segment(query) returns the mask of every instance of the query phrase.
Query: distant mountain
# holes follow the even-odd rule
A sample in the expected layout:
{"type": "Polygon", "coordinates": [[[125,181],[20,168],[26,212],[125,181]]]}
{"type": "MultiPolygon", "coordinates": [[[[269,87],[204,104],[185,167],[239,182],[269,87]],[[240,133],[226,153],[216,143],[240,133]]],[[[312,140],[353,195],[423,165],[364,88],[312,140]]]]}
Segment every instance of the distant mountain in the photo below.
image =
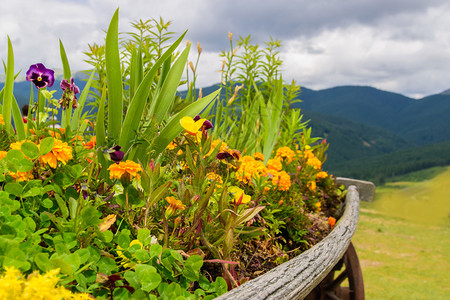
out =
{"type": "Polygon", "coordinates": [[[430,96],[417,100],[402,95],[364,86],[341,86],[317,91],[303,88],[299,98],[304,101],[295,105],[306,111],[317,112],[324,114],[342,117],[351,121],[388,130],[402,137],[412,144],[423,145],[450,140],[450,129],[448,125],[448,117],[450,113],[450,94],[439,94],[430,96]]]}

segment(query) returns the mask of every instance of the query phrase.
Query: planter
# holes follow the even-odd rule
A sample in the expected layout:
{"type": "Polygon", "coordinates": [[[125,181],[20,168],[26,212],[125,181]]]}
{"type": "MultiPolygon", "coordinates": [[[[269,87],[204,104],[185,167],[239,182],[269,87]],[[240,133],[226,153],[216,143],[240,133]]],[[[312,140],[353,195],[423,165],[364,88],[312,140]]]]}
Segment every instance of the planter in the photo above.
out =
{"type": "Polygon", "coordinates": [[[315,299],[364,299],[364,289],[361,271],[357,257],[351,242],[352,237],[355,231],[359,215],[359,205],[360,197],[356,185],[349,185],[345,203],[345,211],[330,234],[313,247],[300,255],[284,263],[264,274],[216,298],[221,300],[238,299],[315,299]],[[349,280],[350,290],[339,286],[345,278],[349,280]],[[335,278],[335,272],[345,265],[345,271],[335,278]]]}

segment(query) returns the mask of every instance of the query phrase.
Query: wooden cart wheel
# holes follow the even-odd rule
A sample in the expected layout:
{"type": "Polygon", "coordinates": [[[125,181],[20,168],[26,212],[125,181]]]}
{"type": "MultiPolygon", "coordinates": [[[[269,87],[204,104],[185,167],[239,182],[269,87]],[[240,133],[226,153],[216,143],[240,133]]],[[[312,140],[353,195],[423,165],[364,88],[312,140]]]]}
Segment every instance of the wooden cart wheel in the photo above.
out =
{"type": "Polygon", "coordinates": [[[365,300],[364,291],[364,287],[362,273],[357,254],[351,242],[348,248],[342,258],[320,284],[307,296],[307,300],[365,300]]]}

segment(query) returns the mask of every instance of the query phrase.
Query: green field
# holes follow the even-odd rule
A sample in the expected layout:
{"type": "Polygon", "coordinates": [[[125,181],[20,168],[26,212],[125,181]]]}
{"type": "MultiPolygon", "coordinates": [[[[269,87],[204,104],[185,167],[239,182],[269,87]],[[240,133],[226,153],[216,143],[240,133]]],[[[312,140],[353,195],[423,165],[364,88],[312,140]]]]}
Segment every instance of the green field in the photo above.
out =
{"type": "Polygon", "coordinates": [[[401,181],[393,182],[377,188],[375,201],[371,203],[361,203],[361,212],[357,231],[353,239],[362,267],[366,294],[366,299],[450,299],[450,168],[437,168],[401,178],[401,181]],[[422,177],[425,181],[418,181],[422,177]]]}

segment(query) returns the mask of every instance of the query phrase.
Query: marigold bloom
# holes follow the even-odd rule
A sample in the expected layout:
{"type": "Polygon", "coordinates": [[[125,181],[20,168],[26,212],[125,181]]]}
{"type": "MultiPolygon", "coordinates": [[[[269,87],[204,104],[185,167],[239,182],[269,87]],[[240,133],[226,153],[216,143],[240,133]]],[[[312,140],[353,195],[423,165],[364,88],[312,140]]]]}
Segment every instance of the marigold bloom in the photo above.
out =
{"type": "Polygon", "coordinates": [[[167,147],[165,147],[169,150],[172,150],[176,148],[177,146],[177,144],[176,143],[172,141],[172,143],[171,141],[167,147]]]}
{"type": "Polygon", "coordinates": [[[316,189],[316,182],[314,181],[308,181],[307,186],[310,191],[315,191],[316,189]]]}
{"type": "Polygon", "coordinates": [[[57,166],[58,161],[62,162],[65,165],[69,160],[73,158],[72,153],[72,147],[68,146],[67,142],[63,142],[60,140],[56,139],[55,138],[54,143],[52,150],[48,153],[42,156],[41,156],[40,160],[45,164],[47,163],[50,167],[54,168],[58,167],[57,166]]]}
{"type": "Polygon", "coordinates": [[[6,151],[0,151],[0,160],[5,157],[6,157],[7,153],[6,151]]]}
{"type": "Polygon", "coordinates": [[[318,202],[314,204],[315,207],[318,212],[322,211],[321,210],[321,204],[322,203],[318,202]]]}
{"type": "Polygon", "coordinates": [[[288,147],[281,147],[277,149],[275,158],[282,158],[280,159],[285,160],[289,163],[292,161],[295,156],[295,152],[288,147]]]}
{"type": "Polygon", "coordinates": [[[282,170],[282,163],[279,158],[275,158],[273,159],[269,159],[267,163],[267,167],[270,173],[271,170],[272,171],[277,172],[282,170]]]}
{"type": "Polygon", "coordinates": [[[30,180],[34,178],[31,172],[11,172],[7,174],[14,178],[15,181],[26,181],[30,180]]]}
{"type": "Polygon", "coordinates": [[[333,229],[335,225],[336,221],[336,219],[330,216],[328,219],[328,224],[330,225],[331,229],[333,229]]]}
{"type": "Polygon", "coordinates": [[[5,125],[4,119],[2,114],[0,114],[0,125],[5,125]]]}
{"type": "Polygon", "coordinates": [[[324,171],[321,171],[317,173],[316,178],[321,179],[326,178],[328,177],[328,173],[324,171]]]}
{"type": "Polygon", "coordinates": [[[314,158],[309,158],[307,161],[307,165],[313,166],[312,167],[317,170],[322,168],[322,162],[316,157],[312,157],[314,158]]]}
{"type": "Polygon", "coordinates": [[[21,150],[21,146],[25,141],[26,143],[26,140],[22,140],[22,141],[15,142],[10,144],[10,149],[21,150]]]}
{"type": "Polygon", "coordinates": [[[264,160],[264,156],[263,154],[259,152],[255,152],[253,155],[253,157],[257,160],[265,161],[264,160]]]}
{"type": "Polygon", "coordinates": [[[210,172],[206,174],[206,178],[210,180],[213,180],[219,183],[223,183],[222,177],[220,175],[213,172],[210,172]]]}
{"type": "Polygon", "coordinates": [[[281,171],[274,174],[272,179],[272,183],[275,187],[276,185],[280,191],[288,191],[291,185],[291,179],[288,173],[284,171],[281,171]]]}
{"type": "Polygon", "coordinates": [[[137,173],[142,171],[142,169],[141,165],[130,160],[128,160],[124,162],[122,161],[117,164],[112,164],[108,169],[110,172],[110,178],[113,179],[121,179],[122,176],[126,176],[132,179],[134,178],[139,179],[141,174],[137,173]]]}
{"type": "Polygon", "coordinates": [[[243,156],[239,161],[240,165],[238,169],[235,174],[238,180],[244,183],[250,183],[253,177],[267,176],[267,169],[263,162],[255,159],[251,156],[243,156]]]}
{"type": "Polygon", "coordinates": [[[174,214],[177,210],[184,210],[186,206],[182,203],[182,201],[175,198],[171,196],[167,197],[164,199],[169,203],[169,207],[166,210],[165,214],[166,218],[168,218],[174,214]]]}

